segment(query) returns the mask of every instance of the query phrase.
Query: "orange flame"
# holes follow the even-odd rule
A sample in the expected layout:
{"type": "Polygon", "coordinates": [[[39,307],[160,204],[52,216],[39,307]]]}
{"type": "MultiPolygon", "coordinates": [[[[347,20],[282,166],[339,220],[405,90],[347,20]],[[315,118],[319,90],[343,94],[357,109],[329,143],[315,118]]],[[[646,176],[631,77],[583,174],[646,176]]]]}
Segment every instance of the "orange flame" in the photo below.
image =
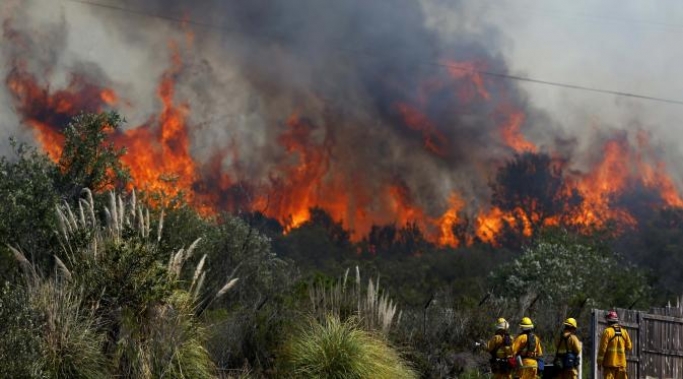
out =
{"type": "MultiPolygon", "coordinates": [[[[321,207],[352,231],[352,236],[356,241],[375,224],[392,223],[403,225],[415,223],[431,241],[440,245],[455,247],[479,241],[498,246],[501,234],[508,226],[526,236],[533,236],[533,226],[569,224],[590,227],[602,227],[610,220],[617,220],[624,226],[634,226],[638,222],[630,212],[615,205],[613,200],[638,184],[657,191],[666,206],[683,207],[683,200],[673,179],[668,175],[665,165],[651,151],[648,136],[639,133],[637,149],[630,145],[627,138],[611,138],[605,142],[600,159],[585,173],[566,173],[567,185],[564,191],[578,190],[584,201],[575,213],[542,219],[535,209],[517,209],[507,212],[495,207],[474,210],[472,230],[463,236],[460,231],[467,221],[462,215],[465,205],[460,193],[453,191],[441,210],[429,212],[406,184],[398,178],[371,188],[364,187],[362,175],[335,170],[332,150],[334,141],[311,121],[296,112],[287,119],[278,140],[283,150],[282,161],[272,172],[268,183],[249,183],[255,194],[244,202],[251,210],[259,210],[281,222],[287,233],[311,219],[309,208],[321,207]]],[[[184,65],[180,48],[172,42],[170,67],[161,76],[157,92],[161,106],[161,113],[143,125],[112,135],[116,146],[129,149],[122,161],[130,169],[134,187],[163,194],[162,204],[181,193],[204,214],[214,213],[224,203],[219,196],[205,193],[215,188],[224,193],[236,184],[230,176],[221,173],[225,152],[217,154],[201,167],[195,161],[190,152],[190,105],[178,100],[177,87],[184,65]]],[[[481,73],[483,64],[475,62],[447,62],[448,78],[428,81],[418,89],[418,94],[411,100],[393,104],[406,127],[419,133],[426,150],[444,158],[451,148],[445,127],[429,114],[430,92],[448,88],[457,96],[461,106],[483,104],[487,115],[498,127],[498,139],[515,152],[538,152],[538,147],[521,133],[527,116],[496,89],[493,97],[481,73]]],[[[96,112],[122,102],[113,89],[93,84],[86,78],[74,74],[65,88],[55,91],[28,72],[26,62],[16,58],[5,80],[23,122],[32,128],[38,142],[53,160],[58,160],[62,150],[63,138],[59,131],[72,116],[81,111],[96,112]]],[[[4,37],[21,45],[22,36],[5,24],[4,37]]],[[[184,24],[186,43],[192,45],[194,36],[184,24]]]]}

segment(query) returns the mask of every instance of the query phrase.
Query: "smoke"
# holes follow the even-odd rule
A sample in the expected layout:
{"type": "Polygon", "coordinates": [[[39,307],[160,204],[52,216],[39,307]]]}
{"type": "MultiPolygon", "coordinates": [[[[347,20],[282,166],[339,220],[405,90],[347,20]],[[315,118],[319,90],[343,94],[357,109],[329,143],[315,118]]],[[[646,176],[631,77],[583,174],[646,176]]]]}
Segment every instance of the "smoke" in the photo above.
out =
{"type": "MultiPolygon", "coordinates": [[[[523,92],[510,82],[495,82],[490,104],[467,104],[468,112],[456,112],[461,103],[456,86],[460,85],[439,62],[483,61],[487,70],[507,72],[506,64],[500,52],[499,37],[494,30],[466,33],[468,15],[449,20],[451,25],[464,25],[453,35],[445,36],[437,31],[420,3],[408,0],[323,2],[311,0],[277,1],[141,1],[116,3],[123,7],[168,18],[185,19],[195,35],[191,71],[182,82],[184,95],[191,99],[192,116],[202,129],[193,133],[194,149],[199,156],[209,156],[211,150],[237,147],[239,157],[249,166],[230,174],[264,178],[273,174],[273,167],[288,158],[276,138],[283,132],[283,121],[293,112],[305,117],[315,126],[314,144],[328,143],[334,171],[352,179],[360,170],[372,186],[396,180],[408,187],[419,204],[433,207],[429,213],[436,214],[453,190],[471,197],[485,189],[490,173],[480,167],[482,162],[499,162],[511,153],[497,137],[498,120],[491,116],[500,102],[508,102],[526,113],[525,129],[541,118],[545,125],[533,133],[541,143],[550,134],[552,123],[529,104],[523,92]],[[422,110],[434,127],[426,132],[407,125],[397,105],[406,104],[420,107],[420,99],[427,92],[430,102],[422,110]],[[439,155],[425,148],[425,139],[438,140],[439,155]],[[433,83],[436,93],[428,93],[424,83],[433,83]]],[[[167,27],[130,27],[106,9],[92,9],[109,30],[134,46],[147,46],[168,33],[167,27]]],[[[449,9],[456,13],[461,5],[455,4],[449,9]]],[[[225,170],[231,170],[230,162],[225,162],[225,170]]]]}
{"type": "MultiPolygon", "coordinates": [[[[633,72],[626,68],[608,69],[611,64],[581,61],[578,46],[569,49],[559,42],[544,50],[538,40],[549,36],[534,29],[548,13],[510,13],[513,2],[479,2],[432,0],[352,0],[338,1],[298,0],[202,1],[179,0],[99,1],[100,7],[80,2],[16,1],[8,19],[29,44],[2,43],[0,69],[4,78],[19,57],[29,63],[27,69],[55,89],[68,86],[70,75],[78,73],[90,82],[115,89],[121,100],[117,105],[132,127],[146,123],[161,109],[155,95],[160,75],[168,68],[173,49],[179,50],[184,66],[175,76],[177,101],[189,105],[191,153],[201,163],[220,157],[219,169],[235,182],[261,183],[286,182],[290,167],[301,166],[305,153],[284,145],[282,136],[291,131],[287,121],[294,114],[305,126],[298,136],[307,151],[320,151],[325,180],[351,191],[360,185],[367,197],[385,194],[387,184],[402,188],[410,199],[431,217],[442,215],[451,194],[457,192],[473,210],[487,203],[488,183],[496,169],[515,151],[501,135],[501,127],[512,122],[514,114],[524,115],[516,132],[540,148],[571,160],[572,169],[583,170],[595,160],[590,154],[575,159],[578,151],[594,151],[610,130],[634,127],[664,131],[674,117],[662,107],[595,94],[576,95],[568,91],[473,74],[471,68],[492,72],[537,75],[544,79],[637,92],[646,79],[635,77],[632,88],[622,80],[633,72]],[[635,115],[657,115],[651,125],[635,115]],[[525,41],[532,33],[536,40],[525,41]]],[[[0,108],[3,131],[19,132],[17,110],[0,108]]],[[[575,37],[596,49],[601,47],[587,31],[575,37]]],[[[370,209],[382,215],[386,204],[371,204],[370,209]]],[[[0,90],[0,100],[9,105],[13,98],[0,90]]],[[[651,139],[656,144],[666,139],[655,133],[651,139]]],[[[584,10],[596,8],[592,1],[585,0],[584,10]]],[[[355,197],[350,202],[368,202],[355,197]]]]}

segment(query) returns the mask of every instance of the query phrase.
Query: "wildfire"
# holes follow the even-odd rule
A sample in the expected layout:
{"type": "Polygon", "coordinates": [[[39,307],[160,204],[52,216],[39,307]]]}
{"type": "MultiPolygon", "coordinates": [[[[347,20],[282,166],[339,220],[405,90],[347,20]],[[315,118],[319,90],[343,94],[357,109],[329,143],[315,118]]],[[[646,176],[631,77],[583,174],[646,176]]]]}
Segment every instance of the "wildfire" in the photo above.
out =
{"type": "Polygon", "coordinates": [[[183,192],[189,201],[193,200],[192,186],[197,178],[195,162],[190,154],[187,118],[190,110],[188,104],[175,104],[175,79],[182,68],[182,63],[179,50],[175,44],[170,44],[172,65],[162,76],[157,92],[163,106],[160,114],[157,119],[145,125],[128,130],[115,141],[128,148],[129,152],[122,160],[130,169],[134,185],[149,191],[162,194],[169,200],[183,192]]]}
{"type": "MultiPolygon", "coordinates": [[[[310,208],[319,207],[350,230],[353,240],[360,240],[375,225],[416,225],[430,241],[443,246],[457,247],[479,241],[497,246],[502,232],[512,229],[524,236],[532,236],[538,226],[567,225],[583,227],[602,227],[615,220],[624,227],[636,227],[638,221],[628,209],[615,201],[639,185],[659,195],[664,206],[683,207],[683,199],[665,165],[652,151],[648,135],[639,133],[636,144],[631,143],[625,134],[608,137],[589,168],[578,171],[567,164],[556,167],[563,175],[566,193],[578,193],[583,201],[574,209],[567,204],[563,214],[543,214],[535,200],[503,209],[487,204],[483,194],[477,201],[483,205],[478,209],[467,203],[460,191],[452,191],[446,199],[425,199],[403,179],[401,171],[383,178],[380,184],[369,185],[364,168],[342,169],[336,159],[334,137],[299,110],[283,116],[276,141],[281,149],[278,162],[270,170],[268,179],[263,182],[226,175],[222,166],[227,156],[235,167],[240,161],[236,148],[218,152],[205,163],[197,162],[191,152],[191,105],[183,100],[177,88],[185,70],[183,47],[171,42],[169,66],[159,79],[156,95],[161,106],[161,112],[143,124],[111,135],[115,145],[129,150],[122,160],[130,170],[134,186],[161,195],[161,205],[181,193],[205,215],[223,210],[246,209],[260,212],[279,221],[287,233],[311,220],[310,208]]],[[[414,96],[400,96],[390,105],[397,126],[419,138],[429,157],[447,165],[459,141],[454,141],[449,128],[455,127],[437,117],[439,113],[460,114],[477,113],[497,128],[488,131],[492,149],[503,150],[502,154],[539,152],[538,146],[524,134],[528,117],[524,111],[506,96],[505,89],[492,84],[481,75],[484,63],[445,61],[446,73],[404,92],[415,92],[414,96]],[[434,103],[449,103],[453,109],[443,105],[434,113],[434,103]]],[[[49,77],[38,77],[29,71],[26,58],[17,57],[10,60],[11,67],[5,81],[20,120],[32,130],[38,142],[51,159],[58,160],[62,150],[63,137],[60,131],[77,112],[98,112],[120,105],[122,101],[114,86],[75,72],[63,89],[50,88],[49,77]]],[[[489,178],[505,162],[476,162],[489,178]]],[[[17,44],[25,38],[5,22],[4,38],[17,44]]],[[[195,36],[185,27],[186,48],[190,50],[195,36]]]]}

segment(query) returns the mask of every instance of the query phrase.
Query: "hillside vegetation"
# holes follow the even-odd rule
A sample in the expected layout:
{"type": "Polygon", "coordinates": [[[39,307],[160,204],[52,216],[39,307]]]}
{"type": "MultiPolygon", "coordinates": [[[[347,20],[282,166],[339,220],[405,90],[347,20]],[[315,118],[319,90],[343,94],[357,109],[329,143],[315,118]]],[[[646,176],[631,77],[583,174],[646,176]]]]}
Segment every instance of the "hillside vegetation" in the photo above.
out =
{"type": "MultiPolygon", "coordinates": [[[[57,163],[28,146],[13,142],[14,154],[0,159],[0,324],[0,377],[71,378],[125,377],[134,378],[425,378],[466,377],[487,366],[487,355],[474,349],[475,343],[491,335],[496,318],[507,317],[513,325],[523,316],[533,317],[540,336],[548,340],[557,334],[562,319],[569,316],[579,319],[579,335],[587,342],[589,309],[610,307],[643,308],[662,303],[683,292],[683,285],[670,275],[683,269],[682,209],[655,210],[633,233],[619,234],[608,228],[590,231],[542,227],[530,236],[510,229],[499,247],[477,241],[457,249],[430,244],[415,225],[378,225],[360,241],[352,241],[347,230],[322,209],[311,209],[311,219],[284,234],[281,224],[258,213],[204,215],[195,210],[182,194],[174,198],[133,188],[120,158],[126,153],[107,142],[108,128],[119,128],[122,120],[116,113],[79,115],[65,130],[65,146],[57,163]]],[[[546,161],[518,155],[497,177],[506,180],[505,169],[523,163],[546,161]]]]}

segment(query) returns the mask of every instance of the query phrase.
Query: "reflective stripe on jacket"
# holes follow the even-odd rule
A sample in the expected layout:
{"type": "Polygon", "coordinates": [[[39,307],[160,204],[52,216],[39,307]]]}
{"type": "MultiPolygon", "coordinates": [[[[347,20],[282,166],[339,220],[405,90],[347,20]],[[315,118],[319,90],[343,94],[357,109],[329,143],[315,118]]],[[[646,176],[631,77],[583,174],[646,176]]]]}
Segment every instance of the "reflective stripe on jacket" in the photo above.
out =
{"type": "Polygon", "coordinates": [[[535,340],[535,347],[532,348],[531,351],[526,351],[528,337],[528,333],[522,333],[515,338],[512,349],[514,355],[521,355],[523,359],[523,367],[532,367],[536,368],[538,366],[536,358],[541,358],[543,353],[541,343],[539,336],[534,334],[535,340]]]}
{"type": "Polygon", "coordinates": [[[575,334],[565,331],[557,342],[556,346],[558,346],[557,350],[557,354],[561,356],[571,352],[577,355],[577,356],[581,353],[582,345],[578,338],[575,334]]]}
{"type": "Polygon", "coordinates": [[[495,354],[495,358],[506,358],[512,356],[512,346],[504,346],[504,336],[506,335],[496,333],[488,342],[487,345],[487,351],[492,354],[495,354]]]}
{"type": "Polygon", "coordinates": [[[608,367],[626,367],[626,352],[632,350],[632,345],[630,337],[626,329],[617,325],[609,325],[603,332],[599,347],[597,360],[599,366],[608,367]],[[615,326],[620,328],[621,336],[615,336],[615,326]]]}

